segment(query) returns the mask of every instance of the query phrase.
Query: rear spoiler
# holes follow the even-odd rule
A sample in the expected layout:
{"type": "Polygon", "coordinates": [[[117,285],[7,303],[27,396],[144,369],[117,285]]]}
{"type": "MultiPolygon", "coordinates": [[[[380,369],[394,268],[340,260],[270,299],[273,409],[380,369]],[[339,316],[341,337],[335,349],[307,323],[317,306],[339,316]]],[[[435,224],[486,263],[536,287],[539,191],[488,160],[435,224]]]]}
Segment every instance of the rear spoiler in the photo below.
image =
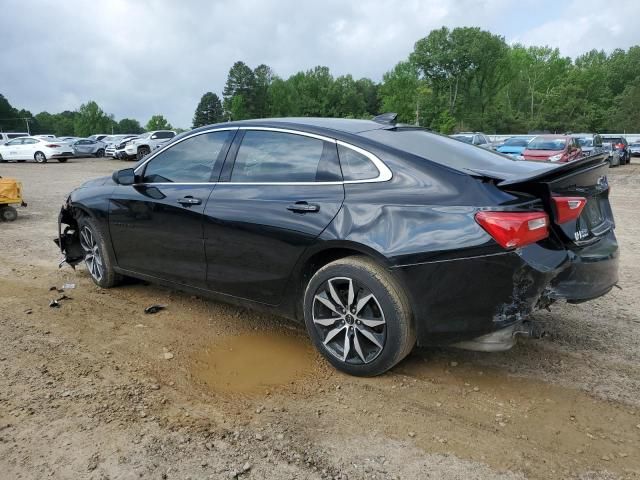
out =
{"type": "Polygon", "coordinates": [[[542,163],[540,169],[536,169],[523,175],[516,175],[502,174],[498,171],[475,169],[468,169],[473,173],[484,178],[489,178],[496,181],[497,187],[510,187],[517,185],[541,180],[550,181],[576,170],[581,170],[604,164],[609,155],[605,153],[601,153],[596,155],[585,157],[575,161],[560,164],[542,163]]]}

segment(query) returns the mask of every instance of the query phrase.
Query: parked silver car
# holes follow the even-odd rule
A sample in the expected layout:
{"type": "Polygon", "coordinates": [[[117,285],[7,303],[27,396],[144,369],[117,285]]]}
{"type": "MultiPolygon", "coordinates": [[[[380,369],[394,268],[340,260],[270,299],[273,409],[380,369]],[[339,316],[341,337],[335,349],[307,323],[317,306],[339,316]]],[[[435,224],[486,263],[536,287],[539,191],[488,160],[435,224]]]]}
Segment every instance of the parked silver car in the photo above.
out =
{"type": "Polygon", "coordinates": [[[88,138],[84,139],[80,139],[73,143],[73,147],[75,156],[88,156],[103,157],[105,153],[105,144],[100,141],[88,138]]]}

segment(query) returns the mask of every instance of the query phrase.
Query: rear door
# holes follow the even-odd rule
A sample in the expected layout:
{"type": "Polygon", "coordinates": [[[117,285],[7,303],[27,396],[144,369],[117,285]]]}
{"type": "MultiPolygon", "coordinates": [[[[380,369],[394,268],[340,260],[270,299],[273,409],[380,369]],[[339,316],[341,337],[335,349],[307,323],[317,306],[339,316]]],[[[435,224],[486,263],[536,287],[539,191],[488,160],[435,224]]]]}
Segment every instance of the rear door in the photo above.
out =
{"type": "Polygon", "coordinates": [[[240,130],[231,150],[221,179],[206,205],[204,235],[207,263],[207,286],[215,291],[272,305],[281,303],[286,284],[297,261],[308,246],[317,238],[338,212],[344,199],[344,191],[335,140],[306,133],[264,128],[240,130]]]}
{"type": "Polygon", "coordinates": [[[131,186],[117,185],[110,201],[109,216],[110,233],[118,265],[124,269],[192,286],[205,287],[206,264],[203,240],[203,212],[208,199],[214,188],[222,164],[234,134],[235,129],[225,129],[220,131],[203,132],[186,138],[153,157],[136,169],[137,183],[131,186]]]}

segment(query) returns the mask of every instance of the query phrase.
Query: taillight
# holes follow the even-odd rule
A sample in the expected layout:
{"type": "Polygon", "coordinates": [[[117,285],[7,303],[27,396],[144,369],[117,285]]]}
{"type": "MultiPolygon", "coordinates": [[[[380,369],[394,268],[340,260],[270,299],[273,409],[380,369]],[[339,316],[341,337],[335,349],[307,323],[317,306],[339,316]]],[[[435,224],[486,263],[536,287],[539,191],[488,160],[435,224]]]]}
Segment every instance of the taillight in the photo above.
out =
{"type": "Polygon", "coordinates": [[[580,215],[587,202],[587,199],[583,197],[552,197],[555,206],[556,220],[557,223],[563,223],[577,219],[580,215]]]}
{"type": "Polygon", "coordinates": [[[508,249],[521,247],[541,240],[548,237],[549,233],[549,219],[546,213],[542,212],[513,212],[491,211],[482,211],[475,214],[476,220],[494,239],[498,243],[504,248],[508,249]]]}
{"type": "Polygon", "coordinates": [[[623,143],[619,143],[615,145],[615,149],[616,148],[620,150],[623,150],[625,146],[623,143]]]}
{"type": "Polygon", "coordinates": [[[51,148],[59,148],[60,146],[61,145],[53,144],[49,144],[45,145],[46,147],[51,148]]]}

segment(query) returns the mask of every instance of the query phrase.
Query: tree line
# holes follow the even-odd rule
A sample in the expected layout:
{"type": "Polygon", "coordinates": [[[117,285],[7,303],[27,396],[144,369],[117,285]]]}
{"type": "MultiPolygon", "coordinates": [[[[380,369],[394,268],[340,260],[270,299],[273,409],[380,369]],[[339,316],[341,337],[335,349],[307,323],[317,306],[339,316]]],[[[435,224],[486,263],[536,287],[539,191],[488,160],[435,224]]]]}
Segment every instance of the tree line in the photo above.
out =
{"type": "Polygon", "coordinates": [[[467,130],[477,130],[492,133],[544,131],[559,132],[572,131],[577,132],[640,131],[640,45],[627,50],[617,49],[610,53],[594,50],[573,59],[561,55],[557,48],[507,44],[503,37],[475,27],[448,28],[442,27],[416,42],[413,51],[384,75],[380,84],[367,78],[355,79],[350,75],[333,76],[328,67],[318,66],[283,79],[276,75],[268,65],[260,65],[253,69],[239,60],[230,69],[221,99],[215,93],[206,92],[197,108],[193,122],[194,127],[222,121],[264,117],[305,116],[369,118],[382,112],[397,112],[401,122],[423,126],[445,133],[467,130]]]}
{"type": "Polygon", "coordinates": [[[163,115],[153,115],[144,127],[136,119],[126,118],[116,121],[113,115],[105,113],[95,101],[89,101],[74,111],[65,111],[53,114],[44,111],[34,115],[29,111],[12,107],[6,98],[0,93],[0,130],[25,132],[29,130],[32,134],[53,134],[57,136],[72,136],[85,137],[96,133],[116,134],[123,133],[138,134],[148,130],[171,129],[172,127],[163,115]]]}
{"type": "MultiPolygon", "coordinates": [[[[557,48],[507,44],[503,37],[475,27],[446,28],[442,27],[416,42],[413,51],[384,75],[380,83],[367,78],[356,79],[350,74],[334,76],[326,66],[319,66],[281,79],[268,65],[262,64],[253,68],[241,61],[235,62],[229,71],[221,96],[209,91],[203,95],[195,110],[192,127],[227,121],[254,118],[294,116],[369,118],[383,112],[397,112],[401,122],[423,126],[445,133],[467,130],[476,130],[488,133],[522,133],[535,131],[576,132],[640,131],[640,45],[627,50],[617,49],[608,54],[594,49],[574,59],[561,55],[557,48]]],[[[163,115],[154,115],[144,127],[137,120],[127,118],[117,121],[91,100],[77,110],[53,114],[42,112],[33,116],[29,111],[16,109],[0,94],[0,128],[4,130],[25,130],[24,118],[30,119],[31,132],[83,136],[95,133],[139,133],[145,130],[172,128],[163,115]]]]}

